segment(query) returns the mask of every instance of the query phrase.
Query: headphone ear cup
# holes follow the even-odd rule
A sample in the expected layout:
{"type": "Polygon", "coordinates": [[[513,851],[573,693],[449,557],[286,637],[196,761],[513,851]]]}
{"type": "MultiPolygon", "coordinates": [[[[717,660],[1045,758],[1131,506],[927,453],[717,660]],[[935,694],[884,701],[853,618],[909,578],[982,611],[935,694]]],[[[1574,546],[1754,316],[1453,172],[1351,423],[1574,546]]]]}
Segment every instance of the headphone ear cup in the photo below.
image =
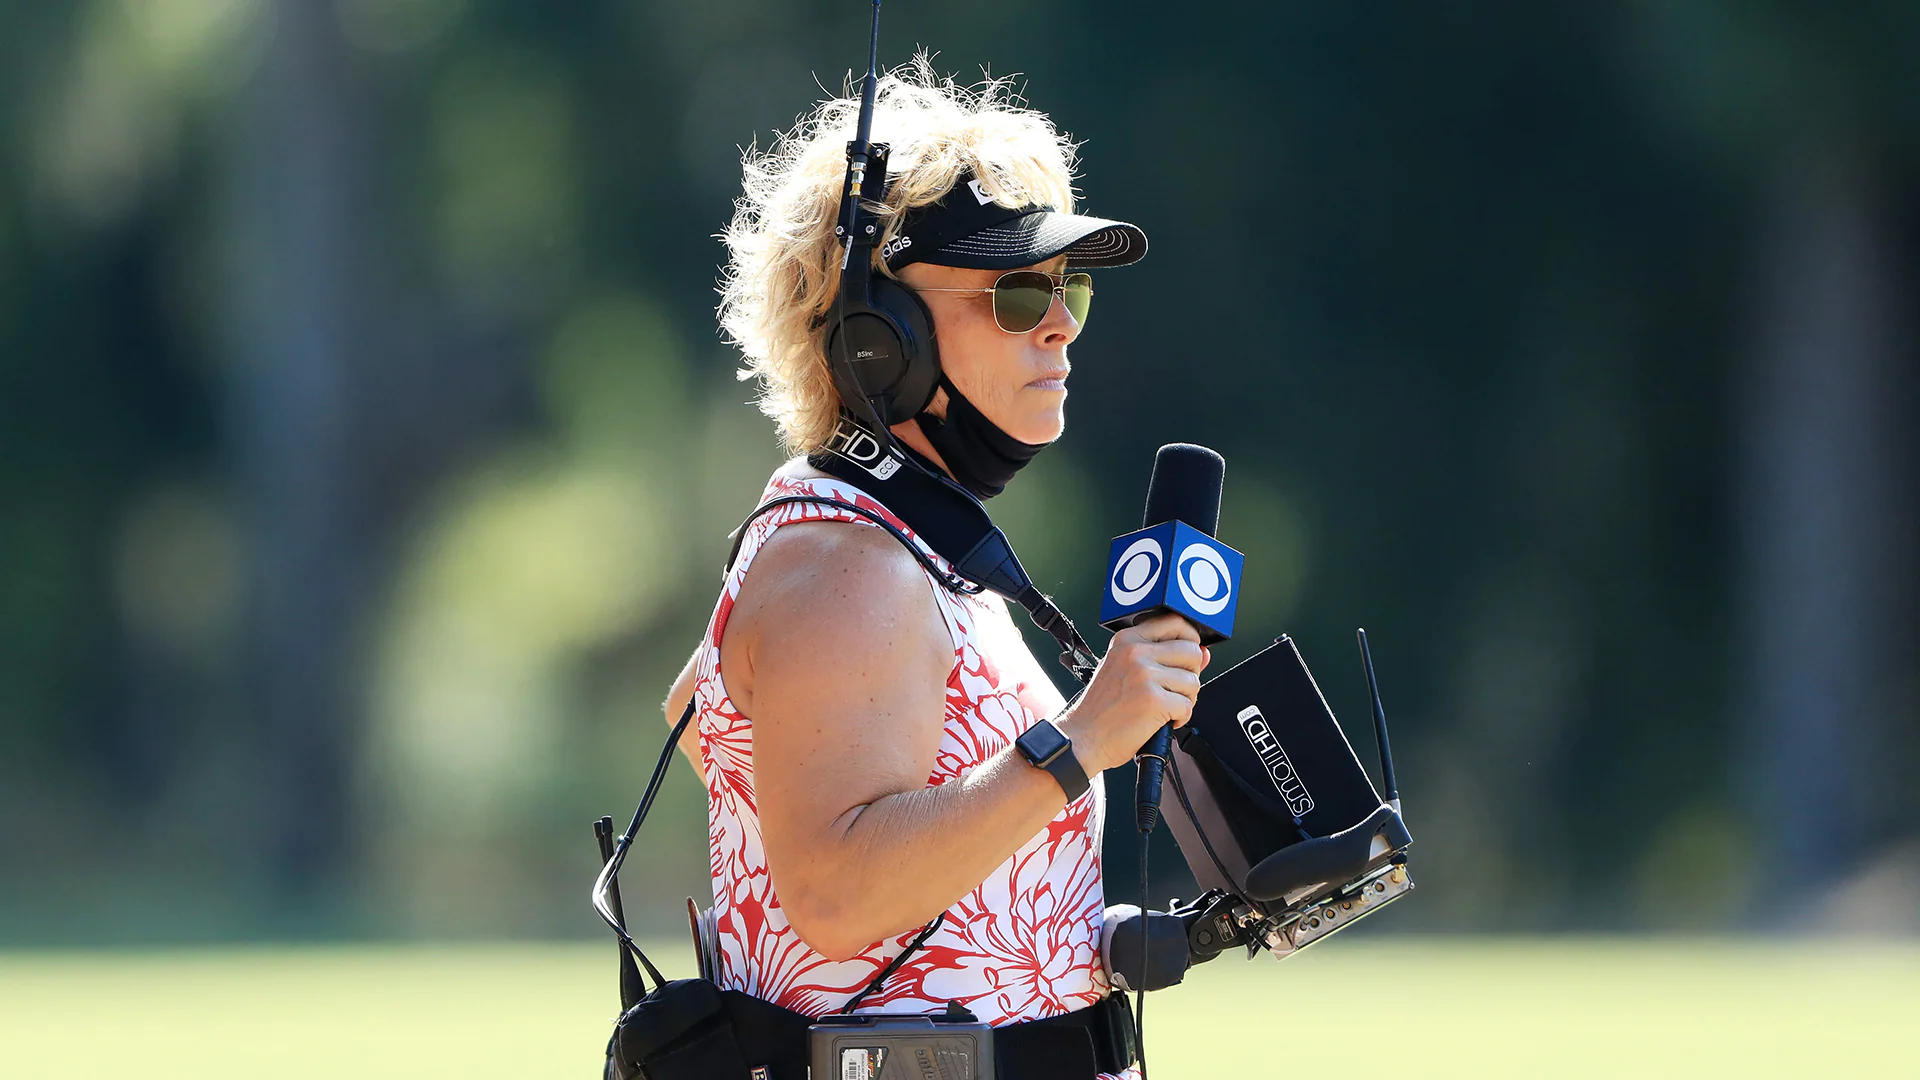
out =
{"type": "Polygon", "coordinates": [[[871,415],[867,402],[878,398],[888,423],[898,423],[917,415],[930,400],[938,384],[940,371],[930,312],[917,294],[878,274],[869,282],[869,301],[834,313],[825,344],[830,371],[842,401],[858,416],[870,422],[882,419],[871,415]]]}
{"type": "Polygon", "coordinates": [[[887,312],[899,332],[905,360],[897,380],[889,389],[888,408],[896,422],[918,415],[931,400],[938,386],[942,370],[932,316],[923,299],[915,292],[892,279],[876,274],[870,289],[871,305],[887,312]]]}
{"type": "Polygon", "coordinates": [[[825,344],[829,370],[842,403],[864,423],[884,426],[882,418],[873,413],[876,404],[891,415],[890,388],[897,384],[906,366],[902,339],[884,312],[872,310],[863,304],[834,312],[825,344]]]}

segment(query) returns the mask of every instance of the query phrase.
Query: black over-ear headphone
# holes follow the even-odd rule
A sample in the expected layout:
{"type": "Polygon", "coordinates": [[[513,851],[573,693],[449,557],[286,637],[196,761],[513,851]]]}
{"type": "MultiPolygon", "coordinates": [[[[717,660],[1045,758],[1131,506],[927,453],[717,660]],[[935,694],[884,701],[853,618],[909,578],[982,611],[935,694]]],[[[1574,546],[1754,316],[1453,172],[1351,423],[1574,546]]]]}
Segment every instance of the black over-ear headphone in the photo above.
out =
{"type": "MultiPolygon", "coordinates": [[[[854,211],[857,230],[843,272],[825,343],[829,367],[842,402],[877,433],[920,413],[932,398],[939,381],[941,370],[931,313],[921,298],[914,292],[871,266],[871,256],[878,225],[863,207],[854,211]]],[[[869,148],[869,165],[860,199],[878,203],[883,197],[888,146],[876,143],[869,148]]]]}
{"type": "Polygon", "coordinates": [[[847,145],[848,169],[837,236],[845,244],[839,293],[830,316],[824,349],[833,381],[844,407],[883,441],[890,426],[918,415],[931,400],[939,382],[941,370],[931,314],[919,295],[872,267],[872,251],[879,237],[879,223],[867,206],[884,202],[888,145],[869,143],[877,84],[878,2],[855,139],[847,145]]]}

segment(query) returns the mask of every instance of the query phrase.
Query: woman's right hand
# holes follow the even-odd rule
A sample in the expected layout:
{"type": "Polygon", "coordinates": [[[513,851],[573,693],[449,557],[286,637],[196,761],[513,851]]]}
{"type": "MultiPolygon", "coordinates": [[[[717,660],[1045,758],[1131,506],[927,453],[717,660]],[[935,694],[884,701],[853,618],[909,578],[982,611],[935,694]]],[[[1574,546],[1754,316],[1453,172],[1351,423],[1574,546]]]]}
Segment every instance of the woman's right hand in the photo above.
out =
{"type": "Polygon", "coordinates": [[[1149,618],[1116,633],[1087,688],[1056,725],[1074,744],[1074,753],[1089,777],[1130,760],[1159,728],[1170,722],[1177,728],[1188,723],[1201,683],[1200,675],[1211,657],[1193,625],[1180,615],[1166,614],[1149,618]]]}

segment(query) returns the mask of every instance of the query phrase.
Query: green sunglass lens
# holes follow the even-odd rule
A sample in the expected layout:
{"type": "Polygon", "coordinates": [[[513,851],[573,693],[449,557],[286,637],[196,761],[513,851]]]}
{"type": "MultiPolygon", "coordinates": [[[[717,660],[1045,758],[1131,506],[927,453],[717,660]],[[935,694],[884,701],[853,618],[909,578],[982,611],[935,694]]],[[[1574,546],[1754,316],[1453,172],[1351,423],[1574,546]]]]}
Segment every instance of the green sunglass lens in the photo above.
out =
{"type": "Polygon", "coordinates": [[[1052,300],[1052,280],[1039,272],[1015,272],[1004,275],[996,282],[993,293],[993,304],[996,321],[1003,330],[1012,333],[1024,333],[1035,329],[1044,319],[1052,300]]]}
{"type": "MultiPolygon", "coordinates": [[[[1019,271],[1003,275],[996,283],[993,294],[994,313],[999,326],[1009,333],[1026,333],[1038,327],[1045,318],[1053,299],[1055,288],[1053,277],[1034,271],[1019,271]]],[[[1066,275],[1060,288],[1066,309],[1078,324],[1085,325],[1092,295],[1092,279],[1087,273],[1066,275]]]]}
{"type": "Polygon", "coordinates": [[[1087,317],[1093,292],[1091,275],[1083,273],[1067,274],[1063,287],[1063,297],[1065,306],[1076,322],[1084,327],[1087,317]]]}

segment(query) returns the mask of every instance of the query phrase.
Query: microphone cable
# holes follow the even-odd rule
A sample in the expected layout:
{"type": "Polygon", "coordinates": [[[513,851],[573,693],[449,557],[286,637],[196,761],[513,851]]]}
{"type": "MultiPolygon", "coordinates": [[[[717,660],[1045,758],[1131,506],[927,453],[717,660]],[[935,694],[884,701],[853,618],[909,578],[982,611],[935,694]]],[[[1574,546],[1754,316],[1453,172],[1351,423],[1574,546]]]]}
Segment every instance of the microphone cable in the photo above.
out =
{"type": "Polygon", "coordinates": [[[1135,989],[1134,1030],[1135,1046],[1139,1061],[1140,1080],[1147,1080],[1148,1075],[1144,1037],[1144,989],[1146,963],[1149,941],[1148,928],[1149,874],[1148,870],[1151,830],[1140,831],[1139,856],[1140,954],[1142,971],[1141,986],[1135,989]]]}

